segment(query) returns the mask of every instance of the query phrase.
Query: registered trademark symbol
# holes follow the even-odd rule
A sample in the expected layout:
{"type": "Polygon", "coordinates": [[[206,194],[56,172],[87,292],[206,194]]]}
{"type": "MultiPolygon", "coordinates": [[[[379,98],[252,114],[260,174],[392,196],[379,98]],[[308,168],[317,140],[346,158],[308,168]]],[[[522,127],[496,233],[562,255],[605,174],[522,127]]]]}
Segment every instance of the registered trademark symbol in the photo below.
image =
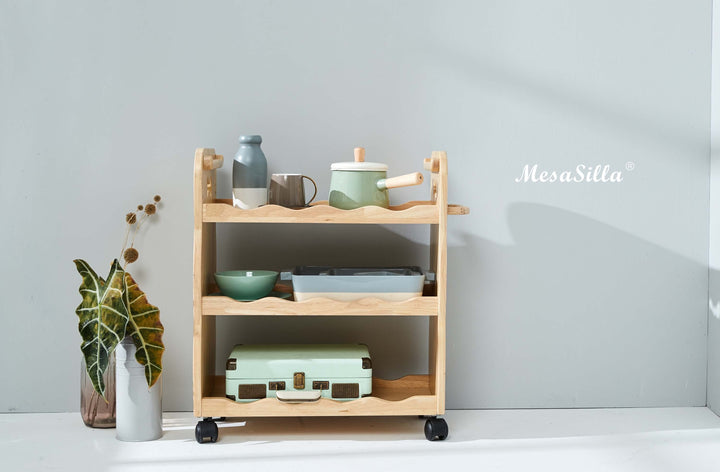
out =
{"type": "Polygon", "coordinates": [[[625,165],[626,170],[631,171],[633,171],[635,167],[635,163],[631,161],[627,161],[625,165]]]}

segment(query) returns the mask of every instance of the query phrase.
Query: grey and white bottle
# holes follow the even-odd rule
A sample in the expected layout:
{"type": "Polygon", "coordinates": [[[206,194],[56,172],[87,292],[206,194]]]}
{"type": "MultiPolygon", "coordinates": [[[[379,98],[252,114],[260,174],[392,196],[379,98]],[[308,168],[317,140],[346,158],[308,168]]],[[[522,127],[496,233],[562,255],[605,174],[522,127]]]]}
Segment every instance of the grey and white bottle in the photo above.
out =
{"type": "Polygon", "coordinates": [[[233,205],[238,208],[245,209],[251,209],[267,204],[267,160],[260,146],[262,139],[259,135],[239,136],[240,147],[234,157],[233,168],[233,205]]]}

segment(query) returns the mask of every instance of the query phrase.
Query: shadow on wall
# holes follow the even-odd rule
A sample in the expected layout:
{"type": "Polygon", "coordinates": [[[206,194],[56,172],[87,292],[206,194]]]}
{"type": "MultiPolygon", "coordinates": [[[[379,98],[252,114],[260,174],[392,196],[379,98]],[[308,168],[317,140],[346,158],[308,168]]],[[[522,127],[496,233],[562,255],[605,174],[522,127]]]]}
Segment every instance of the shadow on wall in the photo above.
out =
{"type": "Polygon", "coordinates": [[[448,330],[448,404],[455,408],[481,407],[522,408],[650,406],[705,406],[706,399],[707,266],[602,223],[571,212],[537,204],[517,203],[508,208],[508,223],[516,244],[507,247],[459,231],[466,243],[464,249],[449,250],[449,273],[448,330]],[[457,277],[459,266],[476,268],[472,277],[457,277]]]}
{"type": "Polygon", "coordinates": [[[666,148],[675,149],[684,153],[705,153],[707,149],[707,137],[705,128],[690,127],[674,114],[653,113],[642,107],[607,96],[604,89],[582,89],[579,84],[571,80],[560,80],[556,74],[544,75],[524,63],[514,65],[504,58],[501,62],[485,56],[480,62],[474,55],[460,53],[460,48],[440,48],[435,42],[426,42],[424,50],[432,54],[440,69],[451,70],[468,78],[474,83],[481,82],[501,93],[506,90],[511,96],[520,96],[529,103],[536,105],[538,109],[562,111],[564,115],[588,122],[597,129],[612,129],[624,135],[631,134],[647,142],[657,143],[666,148]]]}
{"type": "Polygon", "coordinates": [[[720,271],[711,268],[709,275],[709,307],[710,313],[708,327],[708,384],[707,401],[708,405],[714,412],[720,416],[720,271]]]}
{"type": "MultiPolygon", "coordinates": [[[[503,246],[460,230],[453,231],[453,239],[465,243],[449,248],[447,408],[539,408],[649,406],[705,406],[706,395],[707,266],[602,223],[571,212],[537,204],[517,203],[508,209],[508,223],[516,244],[503,246]]],[[[218,269],[241,268],[287,269],[295,265],[428,265],[429,245],[412,241],[428,241],[428,233],[405,236],[386,226],[296,225],[291,233],[282,231],[284,225],[243,225],[242,232],[220,225],[218,269]]],[[[427,320],[423,318],[227,318],[218,319],[217,371],[222,372],[225,358],[235,343],[278,343],[363,342],[370,345],[376,375],[387,379],[427,371],[427,320]]]]}

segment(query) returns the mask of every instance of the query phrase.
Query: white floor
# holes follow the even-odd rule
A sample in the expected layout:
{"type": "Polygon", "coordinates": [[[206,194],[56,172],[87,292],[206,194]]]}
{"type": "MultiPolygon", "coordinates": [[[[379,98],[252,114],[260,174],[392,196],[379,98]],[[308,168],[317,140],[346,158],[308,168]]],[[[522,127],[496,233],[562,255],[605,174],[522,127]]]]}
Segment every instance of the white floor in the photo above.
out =
{"type": "Polygon", "coordinates": [[[644,409],[540,410],[453,410],[446,414],[451,436],[445,441],[427,442],[422,433],[424,421],[414,418],[344,418],[264,419],[220,424],[220,438],[216,444],[196,444],[194,437],[195,418],[189,413],[165,413],[163,439],[142,443],[124,443],[114,439],[114,430],[95,430],[84,426],[78,413],[42,414],[0,414],[0,470],[123,471],[265,471],[276,470],[340,472],[384,470],[401,471],[407,470],[556,471],[586,472],[601,471],[668,472],[720,471],[720,419],[706,408],[657,408],[644,409]]]}

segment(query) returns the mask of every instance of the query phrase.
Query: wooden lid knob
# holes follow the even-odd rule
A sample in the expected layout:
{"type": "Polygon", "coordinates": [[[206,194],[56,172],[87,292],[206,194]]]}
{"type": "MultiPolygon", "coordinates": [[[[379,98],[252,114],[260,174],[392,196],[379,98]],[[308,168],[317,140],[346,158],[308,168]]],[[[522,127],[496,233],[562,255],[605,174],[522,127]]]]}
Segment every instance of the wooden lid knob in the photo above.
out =
{"type": "Polygon", "coordinates": [[[364,162],[365,158],[365,149],[361,147],[358,147],[354,148],[354,161],[357,162],[364,162]]]}

